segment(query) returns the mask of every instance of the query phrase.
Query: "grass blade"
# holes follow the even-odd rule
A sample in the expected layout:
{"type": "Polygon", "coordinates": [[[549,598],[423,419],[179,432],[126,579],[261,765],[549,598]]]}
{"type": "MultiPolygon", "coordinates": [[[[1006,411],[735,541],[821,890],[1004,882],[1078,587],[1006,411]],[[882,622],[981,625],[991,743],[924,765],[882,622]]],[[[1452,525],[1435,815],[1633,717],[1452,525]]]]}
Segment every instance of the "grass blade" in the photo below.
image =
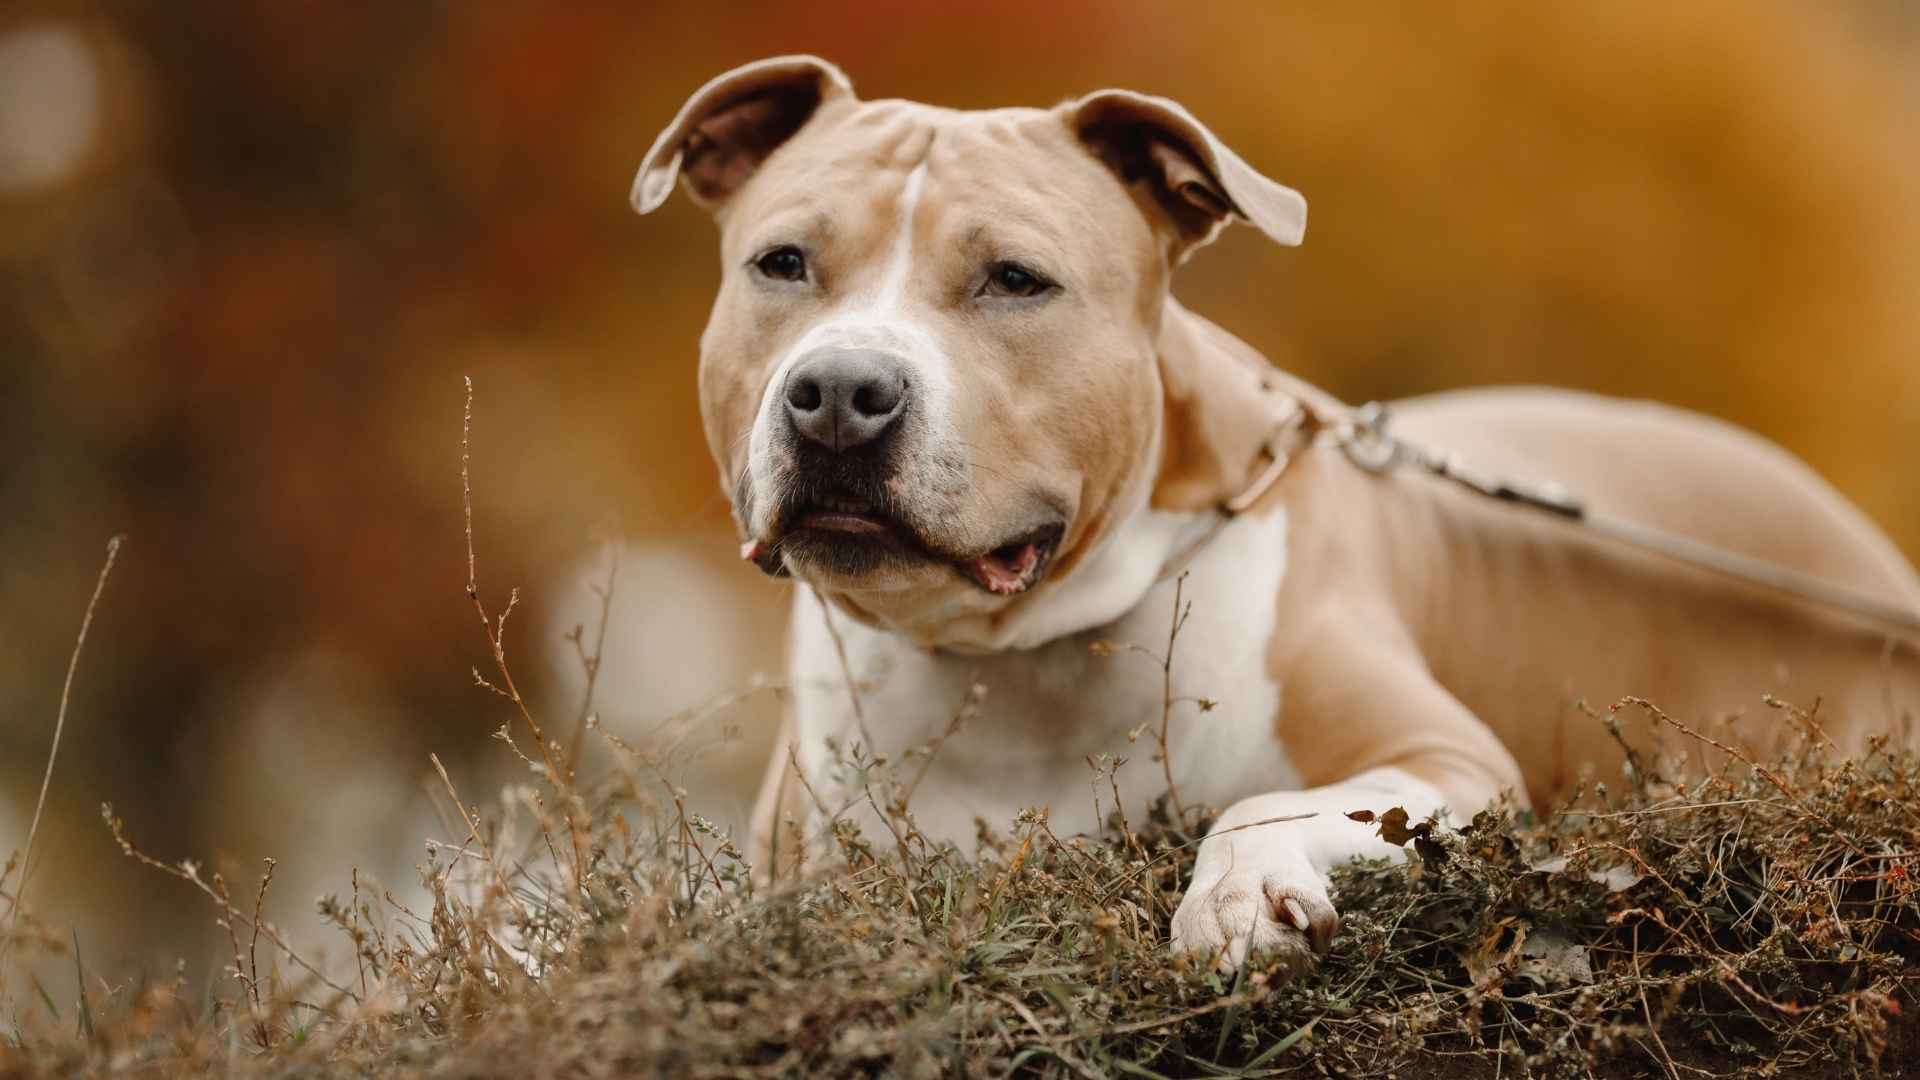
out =
{"type": "Polygon", "coordinates": [[[95,1028],[87,997],[87,985],[80,945],[76,929],[72,936],[78,984],[78,1014],[77,1021],[79,1034],[89,1043],[94,1039],[95,1028]]]}

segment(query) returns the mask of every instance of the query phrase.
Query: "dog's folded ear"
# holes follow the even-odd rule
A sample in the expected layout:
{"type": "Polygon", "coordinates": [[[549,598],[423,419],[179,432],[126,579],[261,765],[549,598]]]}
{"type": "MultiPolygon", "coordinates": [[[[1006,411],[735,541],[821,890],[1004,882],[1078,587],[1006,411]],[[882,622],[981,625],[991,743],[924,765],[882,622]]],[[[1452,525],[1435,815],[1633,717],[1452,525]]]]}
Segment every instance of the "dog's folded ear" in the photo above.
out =
{"type": "Polygon", "coordinates": [[[1176,101],[1123,90],[1104,90],[1062,105],[1061,110],[1073,133],[1132,190],[1163,215],[1174,231],[1176,261],[1214,238],[1222,226],[1236,218],[1254,226],[1279,243],[1291,246],[1301,244],[1305,229],[1307,204],[1301,193],[1273,181],[1253,169],[1176,101]]]}
{"type": "Polygon", "coordinates": [[[781,144],[793,136],[827,100],[852,96],[851,84],[839,67],[817,57],[798,55],[764,59],[734,69],[711,80],[688,99],[672,123],[660,134],[639,167],[631,192],[632,204],[642,215],[658,208],[671,193],[676,178],[684,179],[690,195],[703,207],[715,208],[733,194],[781,144]]]}

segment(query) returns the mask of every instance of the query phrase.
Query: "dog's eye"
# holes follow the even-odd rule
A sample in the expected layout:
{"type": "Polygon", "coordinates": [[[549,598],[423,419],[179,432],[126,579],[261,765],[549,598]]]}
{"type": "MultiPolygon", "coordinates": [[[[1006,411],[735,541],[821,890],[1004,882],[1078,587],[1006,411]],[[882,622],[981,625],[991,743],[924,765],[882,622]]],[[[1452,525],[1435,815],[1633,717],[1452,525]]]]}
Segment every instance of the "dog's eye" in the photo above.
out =
{"type": "Polygon", "coordinates": [[[1003,261],[995,264],[990,268],[982,290],[983,295],[996,295],[1014,297],[1033,297],[1053,288],[1052,284],[1033,271],[1016,263],[1003,261]]]}
{"type": "Polygon", "coordinates": [[[761,273],[776,280],[797,282],[807,279],[807,269],[805,256],[798,248],[790,245],[784,245],[773,249],[760,256],[754,263],[761,273]]]}

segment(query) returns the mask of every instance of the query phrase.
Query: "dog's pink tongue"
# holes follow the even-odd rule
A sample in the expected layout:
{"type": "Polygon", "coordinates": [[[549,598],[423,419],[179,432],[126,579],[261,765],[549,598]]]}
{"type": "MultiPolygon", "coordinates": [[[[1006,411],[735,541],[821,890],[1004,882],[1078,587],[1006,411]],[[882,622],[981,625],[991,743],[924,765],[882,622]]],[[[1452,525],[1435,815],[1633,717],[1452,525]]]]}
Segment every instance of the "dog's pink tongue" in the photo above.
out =
{"type": "Polygon", "coordinates": [[[1003,551],[996,551],[969,561],[966,565],[970,573],[990,591],[1000,595],[1010,595],[1024,590],[1029,584],[1039,562],[1039,550],[1034,543],[1025,543],[1010,555],[1003,551]]]}

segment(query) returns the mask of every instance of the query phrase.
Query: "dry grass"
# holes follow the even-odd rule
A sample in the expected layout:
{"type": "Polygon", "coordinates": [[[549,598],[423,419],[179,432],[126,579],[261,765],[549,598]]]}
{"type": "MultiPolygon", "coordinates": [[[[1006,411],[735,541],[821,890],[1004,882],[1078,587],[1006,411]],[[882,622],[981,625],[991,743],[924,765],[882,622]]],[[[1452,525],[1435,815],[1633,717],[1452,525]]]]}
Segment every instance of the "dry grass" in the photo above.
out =
{"type": "MultiPolygon", "coordinates": [[[[502,697],[534,752],[523,754],[510,726],[496,733],[531,773],[489,809],[466,802],[443,768],[451,842],[432,846],[420,876],[432,901],[419,910],[357,874],[317,908],[354,961],[344,973],[308,962],[260,915],[273,864],[247,896],[217,875],[148,858],[108,807],[102,811],[127,854],[205,893],[234,950],[226,981],[195,998],[185,982],[110,983],[84,968],[78,1013],[15,985],[0,1027],[0,1076],[241,1074],[319,1076],[730,1075],[1666,1075],[1901,1075],[1920,1054],[1914,1019],[1920,1000],[1920,758],[1878,746],[1862,760],[1836,760],[1813,712],[1770,701],[1796,735],[1774,761],[1746,761],[1640,701],[1591,717],[1631,746],[1632,773],[1617,789],[1596,785],[1546,820],[1494,810],[1454,833],[1383,814],[1382,833],[1407,844],[1407,859],[1356,864],[1333,875],[1345,929],[1316,973],[1292,983],[1257,965],[1231,981],[1169,959],[1166,932],[1205,822],[1172,806],[1113,807],[1103,837],[1058,837],[1040,812],[982,826],[981,854],[971,860],[919,833],[911,793],[937,743],[889,763],[843,746],[842,765],[890,829],[874,838],[835,817],[824,852],[787,879],[756,886],[737,842],[692,812],[672,779],[675,751],[637,749],[597,729],[583,701],[574,746],[554,740],[515,688],[505,645],[508,611],[489,616],[475,579],[469,586],[498,679],[475,678],[502,697]]],[[[63,940],[28,914],[7,939],[19,949],[62,951],[63,940]]],[[[957,708],[955,725],[982,702],[978,687],[957,708]]],[[[580,644],[579,659],[591,677],[601,658],[580,644]]]]}
{"type": "MultiPolygon", "coordinates": [[[[300,963],[214,879],[189,866],[155,866],[202,887],[235,935],[232,982],[197,1007],[181,983],[91,989],[84,1020],[37,1004],[0,1043],[0,1075],[257,1073],[266,1075],[799,1074],[1115,1074],[1618,1075],[1896,1074],[1917,1050],[1912,1017],[1920,984],[1920,762],[1884,753],[1838,763],[1811,736],[1763,771],[1735,762],[1699,784],[1664,780],[1688,747],[1684,737],[1642,747],[1635,783],[1543,822],[1488,812],[1456,834],[1409,828],[1420,854],[1402,863],[1357,864],[1334,875],[1346,929],[1316,974],[1290,985],[1257,968],[1230,982],[1169,962],[1164,939],[1195,845],[1161,805],[1142,822],[1099,838],[1058,838],[1039,814],[1023,815],[970,861],[919,836],[908,810],[891,813],[899,839],[838,831],[839,860],[794,879],[755,889],[734,843],[688,812],[651,757],[608,741],[616,775],[589,793],[569,794],[546,782],[510,793],[497,814],[466,807],[473,833],[424,868],[432,907],[415,912],[361,879],[319,908],[356,955],[355,976],[336,986],[300,963]],[[587,858],[577,879],[557,805],[578,805],[587,858]]],[[[847,764],[866,771],[880,806],[901,783],[852,747],[847,764]]]]}

